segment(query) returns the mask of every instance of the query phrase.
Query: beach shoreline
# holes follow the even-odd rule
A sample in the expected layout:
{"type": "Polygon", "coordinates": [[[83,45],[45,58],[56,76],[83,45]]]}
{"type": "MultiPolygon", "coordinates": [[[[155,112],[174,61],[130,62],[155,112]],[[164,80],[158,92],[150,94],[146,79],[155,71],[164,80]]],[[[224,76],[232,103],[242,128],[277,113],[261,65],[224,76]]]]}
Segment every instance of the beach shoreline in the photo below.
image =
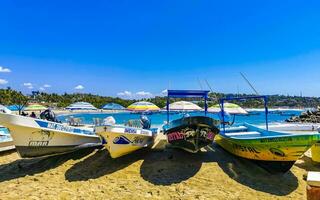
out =
{"type": "Polygon", "coordinates": [[[237,158],[226,152],[217,145],[213,145],[203,149],[201,153],[193,154],[174,149],[166,149],[162,151],[152,151],[144,149],[117,159],[111,159],[105,149],[98,150],[86,149],[71,153],[43,158],[27,159],[21,159],[15,151],[7,152],[0,157],[0,199],[14,199],[18,198],[31,199],[121,199],[231,199],[258,199],[262,200],[273,199],[306,199],[305,189],[307,183],[302,179],[307,170],[319,170],[319,167],[312,165],[311,159],[305,156],[296,162],[290,171],[282,175],[272,175],[247,160],[237,158]]]}

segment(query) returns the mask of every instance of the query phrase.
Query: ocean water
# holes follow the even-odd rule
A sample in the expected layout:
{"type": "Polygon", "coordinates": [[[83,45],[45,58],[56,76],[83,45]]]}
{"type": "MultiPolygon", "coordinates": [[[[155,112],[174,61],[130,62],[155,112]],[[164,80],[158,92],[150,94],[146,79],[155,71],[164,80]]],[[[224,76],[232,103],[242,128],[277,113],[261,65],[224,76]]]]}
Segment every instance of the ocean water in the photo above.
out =
{"type": "MultiPolygon", "coordinates": [[[[110,114],[104,113],[87,113],[64,115],[58,116],[58,119],[63,122],[67,122],[68,118],[72,116],[74,117],[81,118],[82,123],[89,124],[93,124],[93,119],[98,118],[103,119],[109,116],[113,116],[115,119],[117,124],[123,124],[132,119],[139,119],[141,115],[139,114],[135,114],[127,112],[121,113],[114,113],[110,114]]],[[[256,111],[248,115],[235,115],[235,121],[234,125],[241,124],[245,122],[257,125],[265,123],[265,112],[256,111]]],[[[268,114],[268,122],[270,123],[279,122],[283,122],[292,116],[296,116],[301,114],[301,111],[290,110],[280,113],[274,113],[272,112],[268,114]]],[[[152,127],[158,127],[164,124],[167,119],[167,112],[161,112],[159,113],[155,113],[147,116],[151,121],[152,127]]],[[[170,121],[176,119],[181,118],[186,113],[170,113],[170,121]]],[[[203,116],[205,112],[187,112],[191,116],[203,116]]],[[[218,114],[209,113],[206,115],[218,120],[219,120],[218,114]]],[[[230,116],[232,122],[232,116],[230,116]]]]}

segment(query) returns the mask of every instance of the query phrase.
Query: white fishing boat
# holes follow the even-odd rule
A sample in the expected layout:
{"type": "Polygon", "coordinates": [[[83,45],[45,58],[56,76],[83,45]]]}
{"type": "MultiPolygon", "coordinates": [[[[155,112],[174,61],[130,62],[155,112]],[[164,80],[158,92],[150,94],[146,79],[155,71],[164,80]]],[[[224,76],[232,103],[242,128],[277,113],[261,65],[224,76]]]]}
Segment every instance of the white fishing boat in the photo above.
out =
{"type": "Polygon", "coordinates": [[[55,122],[39,119],[10,114],[0,113],[0,124],[1,124],[9,129],[12,139],[17,151],[22,158],[43,156],[64,153],[87,147],[97,146],[101,145],[101,138],[95,134],[93,128],[77,127],[67,125],[55,122]]]}
{"type": "Polygon", "coordinates": [[[0,152],[1,152],[14,149],[15,147],[13,143],[13,141],[10,135],[10,134],[6,128],[2,126],[0,126],[0,152]]]}
{"type": "Polygon", "coordinates": [[[117,158],[135,151],[142,148],[147,147],[152,144],[153,140],[153,131],[145,129],[136,127],[127,126],[115,125],[115,120],[112,124],[96,127],[96,133],[100,135],[104,138],[105,142],[104,146],[106,147],[109,153],[112,158],[117,158]]]}

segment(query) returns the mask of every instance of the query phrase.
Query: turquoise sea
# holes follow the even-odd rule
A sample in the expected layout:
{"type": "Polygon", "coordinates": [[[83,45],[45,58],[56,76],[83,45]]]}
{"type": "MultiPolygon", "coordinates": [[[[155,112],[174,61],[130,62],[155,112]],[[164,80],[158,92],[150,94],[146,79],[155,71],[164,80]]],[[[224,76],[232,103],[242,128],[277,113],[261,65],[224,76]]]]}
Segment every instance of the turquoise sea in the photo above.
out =
{"type": "MultiPolygon", "coordinates": [[[[72,116],[74,117],[81,118],[82,123],[89,124],[93,124],[93,118],[99,118],[103,119],[109,116],[113,116],[115,119],[117,124],[123,124],[132,119],[139,119],[141,115],[139,114],[135,114],[127,112],[123,112],[121,113],[114,113],[110,114],[104,113],[87,113],[64,115],[58,116],[58,119],[63,122],[67,122],[68,117],[72,116]]],[[[248,115],[237,115],[235,119],[235,125],[244,123],[245,122],[253,124],[261,124],[265,123],[265,112],[256,111],[251,113],[248,115]]],[[[284,120],[289,118],[292,116],[301,114],[301,111],[295,111],[288,110],[280,113],[278,112],[272,112],[268,114],[268,123],[279,122],[284,122],[284,120]]],[[[147,116],[151,121],[152,127],[158,127],[164,124],[167,119],[167,115],[166,112],[155,113],[147,116]]],[[[170,121],[181,117],[186,113],[170,113],[170,121]]],[[[189,115],[194,116],[204,115],[204,112],[188,112],[189,115]]],[[[219,118],[217,114],[208,113],[208,115],[218,120],[219,118]]]]}

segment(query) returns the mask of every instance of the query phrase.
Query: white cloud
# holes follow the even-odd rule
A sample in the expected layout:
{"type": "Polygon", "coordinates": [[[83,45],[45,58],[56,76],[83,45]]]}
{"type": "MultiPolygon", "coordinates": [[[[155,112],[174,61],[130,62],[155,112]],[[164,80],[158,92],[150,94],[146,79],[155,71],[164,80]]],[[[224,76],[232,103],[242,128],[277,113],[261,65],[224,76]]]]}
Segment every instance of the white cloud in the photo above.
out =
{"type": "Polygon", "coordinates": [[[8,68],[6,68],[2,66],[0,66],[0,72],[3,73],[8,73],[12,71],[8,68]]]}
{"type": "Polygon", "coordinates": [[[79,90],[83,90],[84,88],[84,86],[80,85],[77,86],[73,89],[79,90]]]}
{"type": "Polygon", "coordinates": [[[40,91],[44,91],[46,89],[44,87],[40,87],[39,89],[40,91]]]}
{"type": "Polygon", "coordinates": [[[44,84],[43,87],[46,88],[50,88],[52,86],[48,84],[44,84]]]}
{"type": "Polygon", "coordinates": [[[3,85],[8,83],[8,81],[4,79],[0,79],[0,85],[3,85]]]}
{"type": "Polygon", "coordinates": [[[153,96],[152,93],[143,91],[140,91],[136,93],[136,96],[141,97],[152,97],[153,96]]]}
{"type": "Polygon", "coordinates": [[[30,87],[28,86],[32,86],[32,83],[23,83],[23,86],[30,87]]]}
{"type": "Polygon", "coordinates": [[[123,91],[125,92],[121,92],[117,93],[118,96],[125,97],[132,97],[132,93],[129,91],[123,91]]]}
{"type": "Polygon", "coordinates": [[[33,89],[34,88],[32,83],[28,82],[29,83],[23,83],[23,86],[27,87],[29,89],[33,89]]]}

